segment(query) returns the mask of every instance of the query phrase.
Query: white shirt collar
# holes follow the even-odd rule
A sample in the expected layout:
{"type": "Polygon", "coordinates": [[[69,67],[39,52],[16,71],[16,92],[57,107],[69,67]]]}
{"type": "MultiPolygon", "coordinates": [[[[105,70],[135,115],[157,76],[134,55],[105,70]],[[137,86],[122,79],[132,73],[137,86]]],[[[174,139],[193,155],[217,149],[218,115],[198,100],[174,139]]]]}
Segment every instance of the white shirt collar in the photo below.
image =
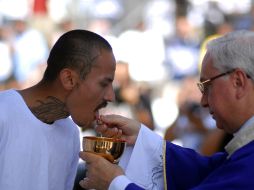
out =
{"type": "Polygon", "coordinates": [[[233,138],[225,147],[225,149],[229,155],[227,156],[229,157],[237,150],[247,144],[253,140],[254,140],[254,116],[253,116],[248,120],[244,123],[244,124],[240,129],[240,130],[235,133],[233,138]]]}

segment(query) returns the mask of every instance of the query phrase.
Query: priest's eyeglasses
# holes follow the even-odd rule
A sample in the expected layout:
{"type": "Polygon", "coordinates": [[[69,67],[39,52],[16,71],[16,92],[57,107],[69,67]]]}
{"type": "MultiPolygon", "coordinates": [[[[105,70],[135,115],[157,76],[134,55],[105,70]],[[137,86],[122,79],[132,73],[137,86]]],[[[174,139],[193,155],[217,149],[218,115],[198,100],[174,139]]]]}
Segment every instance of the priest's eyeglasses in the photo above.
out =
{"type": "Polygon", "coordinates": [[[213,77],[202,82],[198,82],[197,85],[201,93],[204,94],[207,92],[208,88],[208,87],[211,83],[213,81],[216,79],[217,79],[221,77],[229,74],[235,71],[235,69],[233,69],[224,73],[222,73],[213,77]]]}

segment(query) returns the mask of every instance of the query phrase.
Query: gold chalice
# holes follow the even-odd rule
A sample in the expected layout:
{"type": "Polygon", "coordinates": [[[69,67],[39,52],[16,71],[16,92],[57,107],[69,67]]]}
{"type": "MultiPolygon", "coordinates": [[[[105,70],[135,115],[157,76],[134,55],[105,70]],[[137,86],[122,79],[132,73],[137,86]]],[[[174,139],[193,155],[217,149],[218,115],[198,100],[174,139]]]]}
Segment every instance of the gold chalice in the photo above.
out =
{"type": "Polygon", "coordinates": [[[105,158],[109,161],[113,163],[118,163],[120,158],[122,155],[126,146],[126,141],[120,139],[103,137],[90,136],[87,136],[83,137],[83,142],[82,147],[83,145],[83,151],[94,153],[98,155],[100,155],[105,158]]]}

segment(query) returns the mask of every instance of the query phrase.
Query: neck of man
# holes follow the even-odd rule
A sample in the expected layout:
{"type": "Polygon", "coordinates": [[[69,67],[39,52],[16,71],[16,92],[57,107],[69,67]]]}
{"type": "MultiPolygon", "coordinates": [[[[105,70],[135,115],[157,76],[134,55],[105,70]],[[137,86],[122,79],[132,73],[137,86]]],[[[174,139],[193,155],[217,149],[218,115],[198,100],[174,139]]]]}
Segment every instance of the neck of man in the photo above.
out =
{"type": "Polygon", "coordinates": [[[43,99],[40,99],[36,100],[36,105],[32,106],[29,106],[29,108],[34,115],[40,120],[45,123],[50,124],[54,123],[54,121],[65,118],[69,116],[69,114],[66,109],[64,102],[63,102],[55,97],[51,96],[49,96],[42,100],[43,99]]]}

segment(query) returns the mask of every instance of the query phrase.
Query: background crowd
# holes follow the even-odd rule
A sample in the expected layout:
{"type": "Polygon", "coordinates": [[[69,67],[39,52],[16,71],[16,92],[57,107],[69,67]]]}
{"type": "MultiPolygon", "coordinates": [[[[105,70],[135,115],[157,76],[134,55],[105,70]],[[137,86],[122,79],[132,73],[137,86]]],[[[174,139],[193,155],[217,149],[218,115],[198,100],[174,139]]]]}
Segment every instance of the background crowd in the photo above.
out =
{"type": "MultiPolygon", "coordinates": [[[[203,54],[205,43],[210,39],[234,30],[245,29],[254,30],[254,0],[229,0],[225,1],[197,0],[76,0],[0,0],[0,90],[14,88],[18,89],[30,86],[41,79],[46,63],[49,51],[56,40],[62,33],[75,28],[88,29],[104,36],[112,45],[117,61],[117,69],[114,84],[116,95],[116,100],[100,113],[116,113],[140,120],[152,129],[167,139],[183,146],[191,148],[208,155],[221,148],[230,137],[216,129],[214,121],[204,109],[200,107],[199,100],[201,95],[196,86],[199,75],[200,60],[203,54]]],[[[93,133],[93,129],[87,129],[80,134],[82,135],[93,133]]]]}

